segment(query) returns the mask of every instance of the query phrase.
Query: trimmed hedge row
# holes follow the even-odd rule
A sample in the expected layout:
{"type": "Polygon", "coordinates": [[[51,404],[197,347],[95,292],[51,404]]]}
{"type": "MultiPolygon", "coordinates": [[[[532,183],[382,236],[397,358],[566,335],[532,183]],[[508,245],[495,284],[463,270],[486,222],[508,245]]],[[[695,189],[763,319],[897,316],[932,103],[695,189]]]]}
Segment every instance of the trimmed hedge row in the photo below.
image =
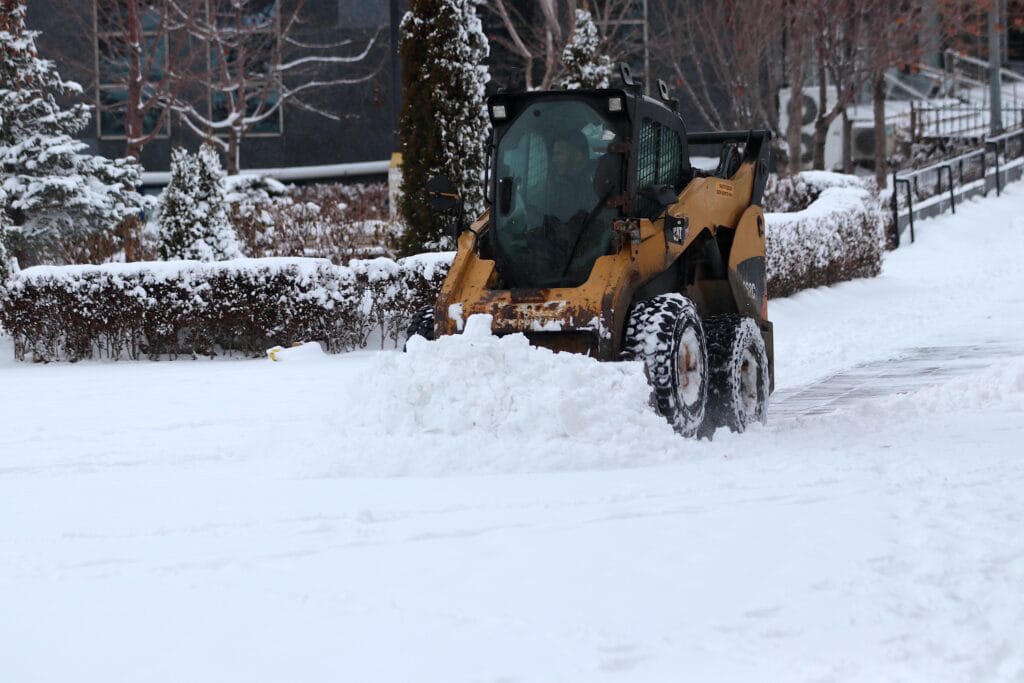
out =
{"type": "Polygon", "coordinates": [[[867,190],[873,195],[878,193],[873,179],[833,172],[811,170],[788,176],[780,176],[773,174],[768,177],[763,198],[763,210],[767,213],[794,213],[808,209],[821,195],[824,190],[831,188],[855,188],[867,190]]]}
{"type": "Polygon", "coordinates": [[[850,184],[816,189],[815,198],[805,209],[790,213],[775,213],[766,215],[766,249],[769,297],[776,298],[788,296],[801,290],[863,277],[874,277],[880,273],[883,254],[883,222],[878,198],[869,188],[850,184]]]}
{"type": "Polygon", "coordinates": [[[402,260],[376,259],[335,266],[325,259],[241,259],[216,263],[177,262],[29,268],[10,279],[0,313],[0,323],[13,338],[16,358],[43,361],[94,358],[170,358],[238,352],[258,357],[270,346],[304,340],[322,341],[330,353],[364,347],[376,331],[384,344],[387,339],[397,344],[413,311],[432,302],[446,274],[451,254],[429,254],[402,260]]]}
{"type": "MultiPolygon", "coordinates": [[[[323,342],[330,353],[365,347],[373,335],[398,345],[413,312],[434,302],[451,262],[452,254],[425,254],[398,261],[388,259],[356,260],[339,267],[324,259],[292,258],[242,259],[217,263],[187,261],[30,268],[12,277],[5,292],[0,287],[0,324],[14,339],[16,358],[42,361],[93,358],[166,358],[208,356],[235,352],[258,357],[269,347],[307,339],[323,342]]],[[[817,172],[770,183],[765,208],[790,212],[766,214],[768,294],[777,299],[804,289],[880,273],[882,255],[879,201],[871,187],[853,177],[817,172]]]]}

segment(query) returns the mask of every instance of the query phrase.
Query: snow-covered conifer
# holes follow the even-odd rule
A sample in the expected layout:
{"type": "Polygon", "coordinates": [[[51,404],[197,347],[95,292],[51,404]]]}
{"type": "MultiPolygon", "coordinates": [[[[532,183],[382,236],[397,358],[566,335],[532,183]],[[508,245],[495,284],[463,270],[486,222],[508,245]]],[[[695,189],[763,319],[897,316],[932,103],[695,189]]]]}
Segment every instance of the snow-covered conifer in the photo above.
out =
{"type": "Polygon", "coordinates": [[[584,89],[597,89],[610,87],[613,66],[610,58],[599,51],[599,37],[597,28],[589,12],[578,8],[575,12],[575,24],[573,32],[562,53],[562,61],[565,71],[559,83],[560,87],[567,90],[584,89]]]}
{"type": "Polygon", "coordinates": [[[57,104],[56,97],[81,94],[81,86],[62,80],[52,62],[39,58],[35,44],[36,33],[25,28],[25,7],[20,0],[0,0],[0,169],[0,186],[7,192],[3,208],[13,222],[9,229],[10,245],[25,253],[44,254],[48,244],[59,237],[114,230],[123,219],[139,213],[143,201],[134,188],[140,183],[140,169],[133,159],[112,160],[85,153],[88,145],[74,138],[89,122],[89,108],[81,103],[65,109],[57,104]]]}
{"type": "Polygon", "coordinates": [[[10,274],[10,269],[9,262],[10,256],[6,247],[7,231],[10,221],[6,212],[3,208],[4,191],[0,188],[0,290],[2,290],[6,281],[10,274]]]}
{"type": "Polygon", "coordinates": [[[490,124],[485,111],[485,85],[490,79],[488,67],[483,63],[489,53],[489,46],[476,10],[477,0],[412,0],[402,23],[402,48],[403,107],[400,123],[400,142],[403,155],[403,195],[400,206],[407,226],[400,246],[404,254],[415,253],[440,240],[443,223],[427,204],[424,187],[428,178],[441,173],[447,174],[463,199],[467,216],[475,215],[483,209],[486,145],[490,124]]]}
{"type": "Polygon", "coordinates": [[[217,152],[205,144],[196,155],[191,155],[183,147],[172,150],[170,181],[159,199],[159,221],[160,229],[159,252],[163,260],[191,259],[205,261],[225,260],[241,256],[237,238],[227,216],[223,173],[217,152]]]}

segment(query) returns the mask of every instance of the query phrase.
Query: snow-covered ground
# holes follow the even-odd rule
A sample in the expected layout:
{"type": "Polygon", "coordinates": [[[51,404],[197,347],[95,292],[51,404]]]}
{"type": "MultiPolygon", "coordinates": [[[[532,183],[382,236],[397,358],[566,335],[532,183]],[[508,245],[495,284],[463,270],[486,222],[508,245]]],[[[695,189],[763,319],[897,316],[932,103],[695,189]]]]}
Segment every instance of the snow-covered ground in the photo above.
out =
{"type": "Polygon", "coordinates": [[[888,255],[882,276],[773,302],[778,388],[771,423],[742,435],[720,434],[711,443],[680,440],[648,412],[640,368],[548,354],[513,340],[470,335],[412,347],[409,354],[368,352],[332,357],[293,353],[282,362],[240,361],[26,365],[13,363],[8,339],[0,348],[0,681],[1023,681],[1024,661],[1024,188],[1014,186],[1003,196],[959,206],[958,214],[921,223],[916,244],[888,255]]]}

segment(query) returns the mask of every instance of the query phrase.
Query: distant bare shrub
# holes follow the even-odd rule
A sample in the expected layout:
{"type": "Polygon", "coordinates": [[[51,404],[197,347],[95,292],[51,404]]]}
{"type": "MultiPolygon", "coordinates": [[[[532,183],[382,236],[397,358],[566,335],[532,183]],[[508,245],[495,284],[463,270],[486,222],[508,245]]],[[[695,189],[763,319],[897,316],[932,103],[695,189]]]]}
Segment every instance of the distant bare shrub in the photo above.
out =
{"type": "Polygon", "coordinates": [[[230,216],[243,242],[246,253],[253,257],[275,256],[327,258],[338,264],[344,264],[355,258],[382,256],[392,257],[396,251],[399,232],[398,226],[389,220],[387,205],[387,186],[382,183],[353,185],[323,184],[288,188],[276,194],[255,188],[232,194],[230,216]]]}

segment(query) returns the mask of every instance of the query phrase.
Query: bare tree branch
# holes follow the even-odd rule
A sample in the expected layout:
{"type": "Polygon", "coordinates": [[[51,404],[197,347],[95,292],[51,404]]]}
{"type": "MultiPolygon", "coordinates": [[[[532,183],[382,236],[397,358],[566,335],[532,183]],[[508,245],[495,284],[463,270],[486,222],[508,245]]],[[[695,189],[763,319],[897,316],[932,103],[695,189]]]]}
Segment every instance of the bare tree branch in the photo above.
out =
{"type": "Polygon", "coordinates": [[[215,143],[226,155],[228,173],[238,173],[240,152],[244,141],[259,125],[275,118],[286,104],[339,121],[340,115],[304,98],[332,87],[348,86],[369,81],[378,74],[382,61],[370,57],[379,43],[380,26],[351,55],[338,54],[338,48],[351,48],[356,44],[352,39],[319,43],[310,41],[301,33],[304,22],[302,2],[284,8],[280,2],[268,4],[257,0],[210,0],[208,12],[196,14],[189,26],[189,32],[209,50],[210,68],[196,70],[192,80],[211,94],[213,101],[209,113],[200,110],[192,103],[175,103],[174,109],[188,128],[207,139],[218,138],[215,143]]]}

